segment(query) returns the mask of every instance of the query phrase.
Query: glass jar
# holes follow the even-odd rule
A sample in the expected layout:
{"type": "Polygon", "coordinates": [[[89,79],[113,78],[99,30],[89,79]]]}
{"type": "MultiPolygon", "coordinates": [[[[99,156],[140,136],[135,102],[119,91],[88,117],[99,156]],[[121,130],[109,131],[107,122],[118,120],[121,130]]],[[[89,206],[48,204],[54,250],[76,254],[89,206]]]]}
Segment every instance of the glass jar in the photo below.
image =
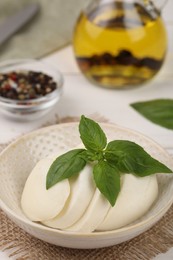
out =
{"type": "Polygon", "coordinates": [[[158,73],[162,66],[164,61],[167,49],[167,36],[164,23],[161,17],[161,13],[159,8],[155,6],[153,2],[148,0],[93,0],[81,14],[76,24],[73,42],[74,52],[78,66],[87,79],[96,84],[104,87],[113,88],[123,88],[131,86],[136,86],[149,80],[158,73]]]}

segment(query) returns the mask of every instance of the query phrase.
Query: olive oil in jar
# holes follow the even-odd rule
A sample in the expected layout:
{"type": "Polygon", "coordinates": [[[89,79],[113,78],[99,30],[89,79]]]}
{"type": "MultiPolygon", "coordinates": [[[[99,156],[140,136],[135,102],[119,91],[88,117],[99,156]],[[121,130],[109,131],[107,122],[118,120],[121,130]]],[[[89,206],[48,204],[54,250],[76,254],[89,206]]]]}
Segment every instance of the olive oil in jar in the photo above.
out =
{"type": "Polygon", "coordinates": [[[153,5],[149,10],[143,5],[138,2],[123,1],[119,0],[110,3],[99,5],[88,12],[81,14],[77,22],[74,34],[74,39],[73,43],[75,56],[80,69],[89,80],[98,85],[111,88],[120,88],[138,85],[151,79],[160,69],[163,63],[165,57],[167,46],[167,40],[165,28],[163,22],[157,9],[153,5]]]}

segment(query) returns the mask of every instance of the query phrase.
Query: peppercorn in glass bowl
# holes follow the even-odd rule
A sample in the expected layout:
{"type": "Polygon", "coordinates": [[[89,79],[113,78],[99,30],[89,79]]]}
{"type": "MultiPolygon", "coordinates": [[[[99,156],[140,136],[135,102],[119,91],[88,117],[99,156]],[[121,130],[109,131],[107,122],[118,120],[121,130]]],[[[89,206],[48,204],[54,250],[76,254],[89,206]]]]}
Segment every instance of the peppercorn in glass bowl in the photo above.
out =
{"type": "Polygon", "coordinates": [[[59,100],[62,93],[62,89],[63,79],[61,73],[54,68],[47,64],[41,61],[37,60],[8,60],[0,63],[0,112],[2,112],[6,115],[12,117],[16,119],[28,120],[29,119],[36,119],[42,117],[50,111],[56,104],[59,100]]]}

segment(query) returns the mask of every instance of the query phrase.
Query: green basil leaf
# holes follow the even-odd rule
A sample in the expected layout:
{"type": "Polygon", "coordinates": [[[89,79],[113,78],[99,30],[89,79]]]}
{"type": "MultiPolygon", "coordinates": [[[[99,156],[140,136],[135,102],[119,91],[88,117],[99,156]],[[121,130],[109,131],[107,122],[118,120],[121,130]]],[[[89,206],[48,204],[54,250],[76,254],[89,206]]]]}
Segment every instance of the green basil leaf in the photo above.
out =
{"type": "Polygon", "coordinates": [[[156,99],[158,100],[154,100],[143,102],[139,102],[131,104],[131,108],[132,107],[146,118],[154,123],[166,128],[171,129],[173,129],[173,99],[156,99]]]}
{"type": "Polygon", "coordinates": [[[113,167],[112,165],[105,161],[101,161],[96,164],[93,169],[94,179],[97,187],[104,196],[105,196],[112,206],[114,206],[117,198],[120,191],[120,176],[118,171],[117,168],[113,167]]]}
{"type": "Polygon", "coordinates": [[[90,119],[85,117],[86,116],[81,116],[79,127],[80,136],[83,143],[88,150],[95,151],[102,151],[105,147],[107,143],[107,139],[105,134],[101,128],[97,123],[90,119]]]}
{"type": "Polygon", "coordinates": [[[109,143],[105,151],[105,158],[109,161],[113,163],[115,163],[115,165],[118,169],[120,171],[124,173],[130,173],[135,174],[141,177],[157,173],[172,173],[172,170],[160,162],[150,156],[142,147],[137,144],[133,142],[124,140],[124,141],[120,140],[116,140],[109,143]]]}
{"type": "Polygon", "coordinates": [[[55,159],[55,160],[50,167],[47,175],[46,182],[46,188],[48,189],[52,187],[54,185],[62,180],[63,180],[77,174],[83,169],[86,164],[86,162],[81,155],[83,153],[84,149],[74,149],[62,155],[55,159]]]}
{"type": "Polygon", "coordinates": [[[85,159],[83,160],[86,160],[86,162],[90,162],[97,161],[103,159],[103,152],[101,151],[102,152],[97,152],[89,150],[84,150],[86,151],[82,152],[81,157],[85,159]]]}

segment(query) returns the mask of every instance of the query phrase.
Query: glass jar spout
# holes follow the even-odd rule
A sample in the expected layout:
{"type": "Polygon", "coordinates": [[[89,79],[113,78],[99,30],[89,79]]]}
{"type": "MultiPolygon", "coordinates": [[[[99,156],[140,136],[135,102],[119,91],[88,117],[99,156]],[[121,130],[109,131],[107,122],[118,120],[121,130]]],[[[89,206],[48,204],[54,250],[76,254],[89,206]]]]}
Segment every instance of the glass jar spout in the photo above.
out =
{"type": "Polygon", "coordinates": [[[150,6],[152,4],[153,5],[161,12],[166,5],[169,0],[152,0],[154,1],[148,0],[143,0],[143,2],[144,2],[146,6],[150,6]]]}

